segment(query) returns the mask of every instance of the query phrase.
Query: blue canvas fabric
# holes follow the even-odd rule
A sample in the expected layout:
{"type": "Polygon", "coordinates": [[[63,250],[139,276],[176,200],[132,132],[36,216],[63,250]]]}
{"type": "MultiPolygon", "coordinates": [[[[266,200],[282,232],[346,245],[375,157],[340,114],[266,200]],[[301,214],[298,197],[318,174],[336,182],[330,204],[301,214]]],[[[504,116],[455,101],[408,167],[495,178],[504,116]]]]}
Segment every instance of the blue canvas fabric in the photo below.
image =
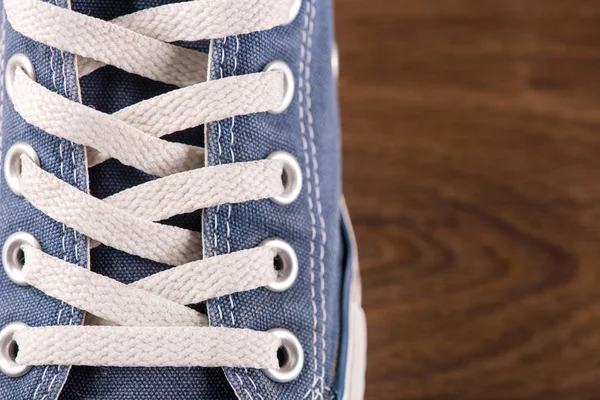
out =
{"type": "MultiPolygon", "coordinates": [[[[168,139],[206,147],[209,165],[265,159],[273,151],[285,150],[295,156],[303,170],[303,191],[292,205],[280,206],[268,200],[223,206],[172,218],[167,223],[204,232],[205,257],[256,247],[265,239],[275,237],[286,241],[294,247],[300,262],[299,276],[293,287],[282,294],[260,289],[211,300],[206,305],[211,325],[265,330],[284,327],[296,335],[304,347],[305,363],[301,377],[290,383],[274,383],[258,370],[209,368],[159,368],[35,367],[23,378],[12,379],[0,374],[0,399],[124,400],[279,399],[331,398],[335,386],[340,347],[344,254],[340,229],[340,142],[336,90],[331,68],[331,48],[334,41],[332,0],[304,0],[299,16],[292,24],[263,32],[217,40],[212,43],[211,79],[258,72],[273,60],[283,60],[290,66],[296,79],[296,92],[291,106],[281,115],[261,114],[238,117],[171,135],[168,139]]],[[[1,67],[13,53],[26,53],[33,62],[39,83],[69,98],[108,113],[171,90],[171,86],[155,82],[107,66],[82,79],[77,86],[72,56],[23,37],[4,24],[5,50],[1,67]]],[[[15,112],[3,94],[2,154],[15,142],[24,141],[36,148],[43,168],[80,189],[102,198],[155,178],[112,160],[90,170],[88,183],[82,147],[49,135],[25,123],[15,112]]],[[[0,241],[16,231],[27,231],[37,238],[46,252],[87,268],[87,244],[83,237],[40,213],[24,200],[15,196],[1,179],[0,188],[0,241]]],[[[31,288],[18,287],[0,273],[0,326],[19,320],[33,326],[81,324],[82,313],[31,288]]],[[[136,257],[105,246],[90,251],[91,269],[125,283],[129,283],[165,269],[164,265],[136,257]]],[[[107,20],[146,8],[180,1],[173,0],[71,0],[73,10],[107,20]]],[[[189,48],[209,52],[210,42],[181,43],[189,48]]],[[[47,0],[64,7],[68,0],[47,0]]]]}
{"type": "Polygon", "coordinates": [[[209,314],[213,325],[244,327],[262,331],[274,328],[284,328],[294,333],[302,343],[307,359],[301,376],[292,383],[280,384],[268,380],[259,370],[226,369],[228,378],[242,399],[260,398],[297,399],[312,391],[319,395],[323,378],[325,387],[330,387],[338,348],[341,283],[339,203],[340,199],[339,140],[336,95],[331,66],[331,49],[333,37],[332,7],[329,1],[314,1],[304,2],[300,14],[293,24],[265,32],[216,41],[213,48],[212,78],[250,73],[260,71],[273,60],[283,60],[291,67],[296,78],[296,94],[290,107],[281,115],[260,114],[240,117],[210,125],[207,130],[207,147],[210,165],[267,158],[273,151],[284,150],[295,156],[302,168],[304,177],[302,195],[290,206],[280,206],[268,200],[206,210],[204,219],[205,251],[208,256],[254,247],[267,237],[281,238],[293,246],[300,261],[300,273],[294,286],[283,294],[261,289],[209,301],[209,314]]]}
{"type": "MultiPolygon", "coordinates": [[[[8,188],[4,179],[0,179],[0,242],[3,243],[10,234],[21,231],[29,233],[36,237],[46,253],[86,267],[86,240],[80,235],[45,216],[23,199],[14,195],[8,188]]],[[[15,111],[3,90],[2,95],[2,156],[15,142],[26,142],[36,150],[43,168],[82,190],[87,190],[86,171],[83,151],[81,147],[52,136],[25,123],[15,111]]],[[[35,326],[80,324],[82,316],[81,312],[32,288],[16,286],[5,274],[0,273],[0,326],[17,321],[35,326]]],[[[10,28],[3,13],[3,48],[2,69],[12,54],[25,53],[34,65],[39,83],[73,100],[78,100],[78,91],[76,77],[73,68],[73,56],[50,48],[25,38],[10,28]]],[[[34,367],[25,377],[13,379],[0,374],[0,399],[12,400],[56,398],[68,372],[68,367],[34,367]]],[[[67,0],[57,0],[63,7],[67,0]]]]}

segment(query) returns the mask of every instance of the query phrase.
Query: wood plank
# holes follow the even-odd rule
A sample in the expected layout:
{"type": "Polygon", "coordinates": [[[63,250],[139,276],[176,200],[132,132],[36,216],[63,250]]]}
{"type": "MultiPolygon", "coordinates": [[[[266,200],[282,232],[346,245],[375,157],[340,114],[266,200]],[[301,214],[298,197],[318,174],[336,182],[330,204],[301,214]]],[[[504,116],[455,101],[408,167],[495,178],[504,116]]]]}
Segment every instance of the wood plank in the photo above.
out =
{"type": "Polygon", "coordinates": [[[359,240],[364,284],[364,300],[369,326],[369,359],[367,399],[436,400],[600,399],[600,52],[600,0],[574,0],[340,0],[336,2],[341,65],[340,91],[344,132],[344,185],[359,240]]]}

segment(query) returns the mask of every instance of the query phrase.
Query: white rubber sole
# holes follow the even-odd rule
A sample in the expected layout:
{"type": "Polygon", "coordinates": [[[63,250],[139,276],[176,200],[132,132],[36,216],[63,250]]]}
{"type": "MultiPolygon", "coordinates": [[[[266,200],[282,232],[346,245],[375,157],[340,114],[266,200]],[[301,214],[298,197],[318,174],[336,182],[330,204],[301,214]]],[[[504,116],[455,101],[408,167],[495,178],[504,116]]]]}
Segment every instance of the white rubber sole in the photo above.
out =
{"type": "Polygon", "coordinates": [[[346,371],[346,378],[344,394],[344,400],[364,400],[365,384],[367,344],[366,318],[362,306],[358,303],[353,302],[350,307],[350,325],[349,354],[346,371]]]}
{"type": "Polygon", "coordinates": [[[342,208],[347,224],[348,235],[351,243],[352,271],[353,276],[350,294],[349,319],[349,330],[348,353],[346,368],[343,400],[363,400],[365,391],[365,381],[367,358],[367,327],[365,314],[362,305],[362,288],[355,236],[350,223],[349,215],[344,202],[342,202],[342,208]]]}

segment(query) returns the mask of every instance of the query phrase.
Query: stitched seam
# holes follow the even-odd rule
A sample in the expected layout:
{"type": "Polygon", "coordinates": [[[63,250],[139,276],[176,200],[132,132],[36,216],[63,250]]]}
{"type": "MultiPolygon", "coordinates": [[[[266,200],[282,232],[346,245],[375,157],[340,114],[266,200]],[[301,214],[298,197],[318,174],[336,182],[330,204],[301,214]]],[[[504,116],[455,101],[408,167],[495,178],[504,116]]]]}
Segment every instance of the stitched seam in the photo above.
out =
{"type": "MultiPolygon", "coordinates": [[[[217,256],[219,254],[218,249],[218,219],[220,211],[220,205],[217,205],[216,209],[214,213],[213,238],[214,256],[217,256]]],[[[217,135],[218,155],[218,162],[220,166],[222,163],[222,148],[221,144],[222,128],[222,124],[220,120],[217,123],[218,137],[217,135]]],[[[223,78],[224,50],[225,41],[220,41],[221,54],[221,58],[219,66],[220,72],[220,77],[223,78]]],[[[223,324],[223,315],[222,310],[220,304],[220,298],[216,298],[216,302],[219,313],[219,317],[221,325],[223,324]]]]}
{"type": "MultiPolygon", "coordinates": [[[[67,86],[68,82],[66,71],[66,61],[64,51],[60,50],[62,64],[61,69],[63,81],[63,90],[66,98],[69,98],[69,91],[67,86]]],[[[62,366],[57,366],[56,371],[44,395],[41,400],[45,400],[52,392],[53,386],[62,370],[62,366]]],[[[58,87],[56,83],[56,71],[54,67],[54,49],[50,46],[51,54],[51,59],[52,81],[55,91],[58,92],[58,87]]],[[[64,170],[64,163],[63,146],[64,140],[61,139],[59,146],[60,156],[60,170],[61,178],[65,181],[64,170]]],[[[61,240],[63,252],[63,259],[66,260],[67,256],[67,251],[65,242],[67,231],[65,224],[62,224],[62,235],[61,240]]],[[[76,170],[76,163],[74,153],[74,144],[70,142],[71,152],[71,159],[73,166],[73,172],[74,182],[77,183],[76,170]]],[[[73,229],[73,234],[75,245],[74,250],[77,263],[79,263],[77,232],[73,229]]],[[[62,300],[56,324],[61,325],[62,314],[66,305],[62,300]]],[[[70,316],[68,325],[72,326],[75,311],[73,305],[70,308],[70,316]]],[[[46,374],[48,367],[47,365],[40,383],[34,394],[34,400],[46,374]]],[[[59,6],[58,0],[54,0],[55,5],[59,6]]]]}
{"type": "Polygon", "coordinates": [[[317,398],[323,398],[325,382],[326,342],[327,316],[325,294],[325,267],[324,262],[325,252],[325,248],[327,240],[325,222],[323,217],[321,199],[320,181],[318,169],[318,164],[312,110],[312,99],[311,95],[312,89],[310,79],[310,67],[312,59],[312,39],[314,31],[314,22],[316,14],[316,0],[311,0],[312,5],[309,30],[306,75],[306,108],[309,127],[309,135],[311,143],[311,151],[314,177],[316,205],[319,221],[321,228],[321,240],[319,252],[320,274],[320,294],[322,318],[321,341],[321,374],[320,378],[321,382],[320,393],[317,394],[317,398]]]}
{"type": "Polygon", "coordinates": [[[261,400],[264,400],[264,398],[261,394],[257,392],[258,388],[256,384],[249,374],[249,372],[247,368],[244,368],[244,369],[246,376],[252,385],[253,385],[255,393],[261,400]]]}
{"type": "Polygon", "coordinates": [[[305,106],[306,101],[305,97],[305,75],[307,67],[305,63],[308,54],[307,49],[308,35],[310,22],[309,17],[312,7],[312,1],[308,0],[304,17],[304,26],[302,32],[302,38],[299,77],[299,86],[298,90],[299,100],[299,113],[301,136],[303,148],[305,172],[307,185],[307,194],[311,223],[310,260],[311,300],[313,311],[313,381],[310,388],[304,397],[305,398],[312,394],[313,400],[315,395],[314,391],[317,381],[317,333],[318,325],[315,282],[315,261],[314,256],[315,252],[316,228],[316,219],[312,197],[313,187],[308,150],[307,131],[305,120],[306,111],[305,106]]]}
{"type": "MultiPolygon", "coordinates": [[[[231,253],[231,246],[230,242],[231,234],[230,220],[232,211],[232,205],[228,204],[228,211],[226,219],[226,235],[227,253],[231,253]]],[[[235,136],[234,132],[235,124],[235,116],[231,118],[230,133],[230,149],[231,163],[235,163],[235,154],[234,150],[235,136]]],[[[231,76],[235,76],[237,71],[238,63],[238,57],[240,45],[239,37],[235,35],[235,40],[234,59],[233,57],[234,65],[231,76]]],[[[233,326],[235,326],[234,310],[235,306],[232,294],[228,295],[230,306],[230,314],[233,326]]],[[[251,400],[255,400],[251,392],[247,390],[245,382],[240,379],[241,388],[248,396],[251,400]]],[[[246,369],[246,378],[248,378],[247,371],[246,369]]],[[[223,54],[226,52],[223,48],[223,54]]],[[[236,371],[236,375],[240,378],[236,371]]],[[[224,60],[224,56],[222,60],[224,60]]]]}
{"type": "MultiPolygon", "coordinates": [[[[226,219],[226,236],[227,254],[231,253],[231,245],[230,241],[231,235],[230,219],[232,211],[232,205],[228,203],[228,209],[226,219]]],[[[230,134],[230,150],[231,162],[234,163],[235,161],[235,156],[233,148],[234,140],[234,133],[235,117],[231,117],[230,134]]],[[[234,69],[232,75],[236,75],[235,74],[237,67],[237,55],[239,48],[239,40],[237,36],[235,36],[236,42],[236,48],[234,54],[234,69]]],[[[232,325],[235,325],[235,319],[233,311],[234,307],[233,299],[231,294],[228,296],[230,304],[230,316],[232,321],[232,325]]],[[[223,49],[223,54],[225,51],[223,49]]]]}
{"type": "MultiPolygon", "coordinates": [[[[60,51],[62,61],[61,70],[63,81],[63,90],[66,98],[69,98],[69,92],[67,86],[67,78],[65,68],[66,61],[64,55],[64,51],[60,51]]],[[[59,375],[62,370],[62,366],[58,365],[56,371],[48,387],[46,394],[42,398],[42,400],[46,400],[47,396],[52,394],[52,389],[59,375]]],[[[61,178],[65,181],[64,170],[63,144],[65,141],[61,140],[60,147],[61,162],[60,166],[61,172],[61,178]]],[[[65,243],[67,232],[65,224],[62,224],[63,234],[62,238],[64,258],[66,261],[67,251],[65,243]]],[[[57,323],[61,325],[62,314],[66,304],[61,301],[61,308],[57,323]]],[[[71,306],[70,310],[69,327],[72,323],[74,314],[74,308],[71,306]]],[[[71,148],[74,145],[70,144],[71,148]]],[[[76,237],[75,232],[74,235],[76,237]]]]}
{"type": "MultiPolygon", "coordinates": [[[[50,63],[50,67],[52,74],[52,82],[54,90],[58,93],[58,87],[56,81],[56,71],[54,65],[54,59],[55,55],[53,47],[49,47],[51,52],[50,63]]],[[[42,375],[42,378],[35,391],[33,395],[33,400],[37,398],[38,393],[42,386],[45,381],[46,375],[49,370],[50,366],[46,366],[42,375]]],[[[64,224],[61,224],[62,228],[61,239],[61,243],[63,254],[63,259],[66,259],[65,234],[66,228],[64,224]]],[[[60,173],[62,178],[64,178],[63,158],[62,139],[60,139],[59,147],[60,159],[60,173]]],[[[60,325],[61,318],[64,307],[64,302],[61,302],[57,319],[57,324],[60,325]]],[[[43,398],[47,397],[48,389],[44,389],[45,393],[43,398]]],[[[54,3],[58,5],[56,1],[54,3]]]]}
{"type": "MultiPolygon", "coordinates": [[[[231,162],[236,163],[234,148],[235,140],[235,134],[234,130],[235,126],[235,116],[231,117],[230,134],[230,148],[231,162]]],[[[228,212],[226,222],[226,226],[227,234],[226,238],[227,248],[227,252],[231,253],[230,239],[231,235],[230,221],[232,210],[232,205],[228,204],[228,212]]],[[[235,35],[235,47],[233,60],[234,62],[232,76],[236,76],[238,65],[238,58],[240,47],[240,41],[238,35],[235,35]]],[[[233,297],[230,293],[229,298],[231,307],[230,312],[232,320],[232,324],[235,325],[234,310],[235,305],[234,302],[233,297]]],[[[255,392],[259,391],[258,390],[257,386],[250,376],[247,369],[245,367],[244,374],[248,381],[252,383],[255,392]]],[[[246,388],[245,384],[241,382],[243,390],[247,393],[250,399],[254,399],[252,395],[246,388]]],[[[259,393],[255,393],[262,399],[263,398],[259,393]]]]}
{"type": "MultiPolygon", "coordinates": [[[[3,8],[0,13],[2,14],[0,24],[0,42],[2,46],[1,50],[0,67],[0,77],[3,77],[5,72],[6,50],[6,45],[5,41],[6,35],[6,14],[3,8]]],[[[3,136],[2,125],[5,103],[5,93],[4,82],[2,79],[0,82],[0,151],[2,148],[2,140],[3,136]]]]}
{"type": "MultiPolygon", "coordinates": [[[[217,205],[214,215],[213,235],[214,255],[218,255],[218,222],[221,206],[217,205]]],[[[218,134],[217,138],[218,152],[218,164],[222,165],[223,149],[221,142],[223,130],[222,125],[222,121],[218,121],[217,126],[218,134]]],[[[225,223],[226,223],[226,237],[227,253],[231,252],[230,237],[231,230],[230,225],[231,205],[228,205],[228,212],[225,223]]],[[[224,77],[224,73],[223,68],[225,60],[225,47],[227,43],[227,37],[220,42],[221,53],[221,57],[219,65],[219,75],[222,80],[224,77]]],[[[221,306],[221,302],[222,298],[217,298],[216,302],[219,313],[220,324],[223,325],[224,321],[223,312],[221,306]]],[[[246,389],[243,381],[237,372],[233,372],[241,384],[241,389],[247,394],[249,398],[253,400],[251,393],[246,389]]],[[[232,155],[232,162],[235,158],[233,151],[233,130],[234,118],[232,118],[232,125],[230,129],[231,138],[230,145],[231,157],[232,155]]],[[[234,304],[231,295],[229,295],[230,307],[230,315],[233,325],[235,325],[235,319],[233,313],[234,304]]],[[[237,68],[237,47],[240,44],[236,44],[236,53],[235,65],[237,68]]],[[[238,39],[236,35],[236,43],[238,39]]]]}

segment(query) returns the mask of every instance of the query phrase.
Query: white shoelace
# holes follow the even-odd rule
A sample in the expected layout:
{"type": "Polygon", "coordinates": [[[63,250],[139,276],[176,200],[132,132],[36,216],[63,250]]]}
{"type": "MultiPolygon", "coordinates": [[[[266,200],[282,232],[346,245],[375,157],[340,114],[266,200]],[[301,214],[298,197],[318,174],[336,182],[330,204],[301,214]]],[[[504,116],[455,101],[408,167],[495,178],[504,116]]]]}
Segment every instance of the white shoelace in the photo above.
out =
{"type": "Polygon", "coordinates": [[[78,72],[81,77],[107,64],[144,77],[181,87],[109,115],[64,98],[36,83],[24,71],[16,69],[11,98],[15,109],[25,121],[51,134],[87,147],[89,168],[112,158],[160,178],[101,200],[77,189],[44,170],[27,157],[23,157],[20,187],[24,198],[43,213],[98,242],[137,256],[174,266],[168,270],[127,285],[49,255],[33,247],[25,247],[23,275],[27,282],[46,294],[92,314],[97,326],[61,326],[24,328],[13,336],[19,347],[17,362],[23,365],[162,366],[278,368],[277,351],[282,342],[273,334],[243,329],[208,327],[207,317],[185,306],[220,296],[265,286],[278,280],[274,265],[275,250],[266,246],[202,260],[202,236],[197,232],[156,223],[172,216],[218,205],[275,197],[283,193],[281,161],[269,160],[204,167],[204,149],[165,141],[161,136],[235,116],[269,111],[284,102],[284,76],[279,70],[206,82],[208,55],[176,46],[168,42],[213,39],[268,29],[287,23],[292,0],[197,0],[145,10],[107,22],[36,0],[4,0],[5,9],[12,28],[31,39],[78,56],[78,72]]]}

